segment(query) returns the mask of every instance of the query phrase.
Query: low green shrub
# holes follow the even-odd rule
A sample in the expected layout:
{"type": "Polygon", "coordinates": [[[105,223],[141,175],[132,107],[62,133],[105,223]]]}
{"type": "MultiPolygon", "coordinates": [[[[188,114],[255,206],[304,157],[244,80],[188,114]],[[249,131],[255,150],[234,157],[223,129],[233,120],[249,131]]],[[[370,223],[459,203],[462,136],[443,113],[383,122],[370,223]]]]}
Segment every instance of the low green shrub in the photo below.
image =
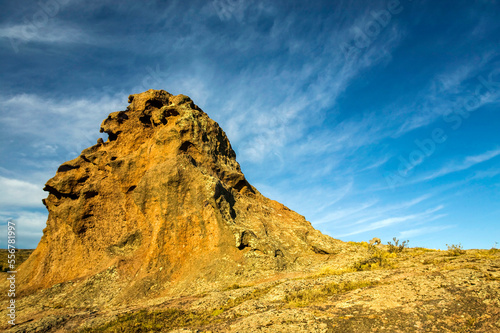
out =
{"type": "Polygon", "coordinates": [[[460,243],[458,244],[452,244],[450,245],[446,244],[446,245],[448,249],[448,254],[454,256],[458,256],[465,253],[465,251],[460,243]]]}
{"type": "Polygon", "coordinates": [[[406,246],[408,245],[409,241],[409,240],[404,241],[400,244],[398,239],[395,236],[393,239],[394,243],[391,243],[389,240],[388,244],[389,248],[388,247],[388,252],[393,253],[399,253],[403,252],[406,246]]]}

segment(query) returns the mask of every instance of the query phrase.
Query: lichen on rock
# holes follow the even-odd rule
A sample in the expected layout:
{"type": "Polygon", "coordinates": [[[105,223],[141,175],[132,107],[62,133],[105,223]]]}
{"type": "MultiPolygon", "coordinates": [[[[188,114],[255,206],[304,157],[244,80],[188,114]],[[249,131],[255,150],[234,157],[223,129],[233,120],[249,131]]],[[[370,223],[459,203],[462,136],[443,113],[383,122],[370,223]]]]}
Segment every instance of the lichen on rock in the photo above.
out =
{"type": "Polygon", "coordinates": [[[199,292],[234,283],[236,279],[243,281],[261,278],[282,270],[297,269],[314,258],[337,252],[342,243],[315,230],[305,218],[279,203],[264,197],[247,181],[236,159],[236,155],[224,131],[186,95],[175,96],[163,90],[150,90],[129,96],[129,105],[126,110],[111,113],[101,124],[100,131],[108,134],[108,139],[86,149],[74,160],[63,163],[45,186],[48,196],[44,201],[50,215],[38,248],[19,270],[23,288],[28,292],[72,280],[85,280],[110,269],[117,271],[112,284],[118,289],[107,302],[121,302],[138,297],[167,294],[183,291],[199,292]]]}

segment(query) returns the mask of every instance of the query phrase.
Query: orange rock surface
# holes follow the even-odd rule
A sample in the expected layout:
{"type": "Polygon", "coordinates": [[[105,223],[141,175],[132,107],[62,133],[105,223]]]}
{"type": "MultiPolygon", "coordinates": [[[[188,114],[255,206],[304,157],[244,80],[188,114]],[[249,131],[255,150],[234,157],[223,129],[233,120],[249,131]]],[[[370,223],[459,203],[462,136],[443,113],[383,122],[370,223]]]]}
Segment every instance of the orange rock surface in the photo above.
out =
{"type": "Polygon", "coordinates": [[[125,299],[157,293],[191,290],[203,290],[240,281],[248,281],[281,271],[295,269],[321,255],[334,253],[342,243],[315,230],[305,218],[277,202],[264,197],[245,179],[230,143],[223,130],[187,96],[181,95],[174,96],[165,91],[151,90],[130,96],[127,111],[112,112],[101,124],[101,132],[108,133],[108,140],[83,150],[80,156],[61,165],[55,176],[46,183],[45,190],[50,193],[44,202],[49,212],[47,224],[38,247],[20,270],[21,284],[26,291],[49,287],[65,281],[86,279],[109,269],[113,270],[113,285],[118,287],[109,298],[125,299]]]}

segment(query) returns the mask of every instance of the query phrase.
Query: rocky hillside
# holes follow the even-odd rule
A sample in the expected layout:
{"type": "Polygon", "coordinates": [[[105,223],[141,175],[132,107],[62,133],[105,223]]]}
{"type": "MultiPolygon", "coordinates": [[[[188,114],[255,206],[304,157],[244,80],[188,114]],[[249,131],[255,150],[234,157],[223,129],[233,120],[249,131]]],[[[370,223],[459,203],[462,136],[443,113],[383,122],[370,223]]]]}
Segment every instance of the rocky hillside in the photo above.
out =
{"type": "Polygon", "coordinates": [[[69,305],[67,296],[79,282],[65,282],[24,298],[19,324],[8,332],[168,332],[174,333],[259,332],[277,333],[318,332],[500,332],[500,250],[437,251],[419,248],[405,249],[399,253],[390,253],[386,246],[371,247],[366,244],[349,243],[341,254],[326,256],[325,261],[305,272],[283,272],[266,279],[249,284],[236,284],[209,292],[154,298],[120,306],[89,307],[69,305]]]}
{"type": "MultiPolygon", "coordinates": [[[[265,197],[245,179],[230,143],[223,130],[185,95],[174,96],[164,91],[151,90],[130,96],[128,110],[111,113],[101,124],[101,132],[107,133],[108,139],[86,149],[76,158],[61,165],[44,187],[49,196],[43,201],[50,214],[39,246],[18,269],[16,304],[18,325],[9,329],[14,332],[333,332],[388,331],[392,332],[477,330],[491,332],[500,329],[499,279],[500,261],[498,251],[441,252],[342,242],[316,231],[304,217],[265,197]]],[[[5,319],[8,300],[4,300],[0,313],[5,319]]],[[[0,291],[5,294],[8,284],[2,279],[0,291]]],[[[10,328],[4,320],[0,329],[10,328]]]]}
{"type": "Polygon", "coordinates": [[[46,183],[44,190],[49,193],[44,203],[50,214],[39,246],[20,268],[18,278],[22,295],[28,295],[38,290],[69,281],[82,281],[93,286],[67,294],[68,301],[77,306],[86,305],[121,304],[140,298],[182,293],[197,293],[238,283],[244,283],[307,266],[326,255],[339,252],[344,245],[314,229],[303,217],[277,202],[264,197],[245,179],[230,143],[223,130],[185,95],[174,96],[164,91],[149,90],[129,97],[128,110],[111,113],[102,123],[100,131],[108,134],[108,141],[98,140],[97,144],[84,150],[78,157],[61,165],[55,176],[46,183]]]}

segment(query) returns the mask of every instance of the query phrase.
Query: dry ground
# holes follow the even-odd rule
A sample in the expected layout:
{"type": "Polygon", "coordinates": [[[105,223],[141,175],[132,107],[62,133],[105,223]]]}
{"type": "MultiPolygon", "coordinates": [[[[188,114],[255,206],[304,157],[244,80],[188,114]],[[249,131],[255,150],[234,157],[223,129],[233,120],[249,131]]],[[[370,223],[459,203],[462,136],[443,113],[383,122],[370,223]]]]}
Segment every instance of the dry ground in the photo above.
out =
{"type": "MultiPolygon", "coordinates": [[[[200,295],[189,295],[152,299],[117,308],[80,308],[38,299],[35,306],[23,310],[15,327],[9,328],[10,332],[237,332],[500,332],[500,250],[437,251],[419,248],[405,249],[400,253],[389,253],[387,246],[372,247],[364,243],[350,243],[351,253],[362,254],[356,262],[348,262],[346,253],[326,257],[324,263],[307,273],[285,273],[252,285],[235,285],[229,288],[200,295]]],[[[0,329],[8,329],[4,320],[0,329]]]]}

